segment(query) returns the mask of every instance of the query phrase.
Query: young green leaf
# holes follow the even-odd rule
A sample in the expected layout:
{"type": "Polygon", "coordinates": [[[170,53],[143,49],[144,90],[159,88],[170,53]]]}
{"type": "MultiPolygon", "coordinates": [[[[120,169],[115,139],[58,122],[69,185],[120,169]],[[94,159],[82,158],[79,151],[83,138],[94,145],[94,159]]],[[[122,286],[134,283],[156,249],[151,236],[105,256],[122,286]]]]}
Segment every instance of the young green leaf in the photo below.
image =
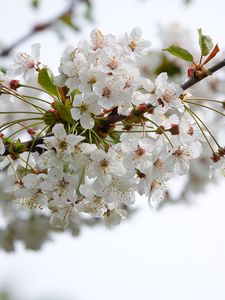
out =
{"type": "Polygon", "coordinates": [[[166,51],[173,55],[182,59],[189,62],[193,62],[193,57],[191,53],[187,50],[183,48],[178,47],[178,46],[173,45],[169,47],[161,50],[166,51]]]}
{"type": "Polygon", "coordinates": [[[198,29],[199,39],[199,44],[201,51],[202,56],[207,56],[209,54],[213,47],[213,43],[211,37],[206,35],[203,35],[202,33],[202,29],[200,29],[202,28],[198,29]]]}
{"type": "Polygon", "coordinates": [[[81,30],[80,29],[74,22],[71,14],[66,14],[62,16],[58,19],[60,20],[66,25],[73,29],[73,30],[77,31],[81,30]]]}
{"type": "Polygon", "coordinates": [[[57,87],[54,85],[51,73],[50,72],[46,67],[43,67],[39,72],[38,77],[38,81],[40,85],[41,85],[44,90],[51,94],[55,96],[59,96],[58,95],[57,87]]]}
{"type": "Polygon", "coordinates": [[[70,113],[71,107],[71,103],[72,102],[68,101],[64,104],[60,102],[55,102],[55,107],[60,116],[60,118],[67,122],[67,123],[74,124],[74,121],[71,115],[71,111],[70,113]]]}
{"type": "Polygon", "coordinates": [[[40,5],[39,0],[32,0],[31,4],[34,9],[37,9],[39,6],[40,5]]]}

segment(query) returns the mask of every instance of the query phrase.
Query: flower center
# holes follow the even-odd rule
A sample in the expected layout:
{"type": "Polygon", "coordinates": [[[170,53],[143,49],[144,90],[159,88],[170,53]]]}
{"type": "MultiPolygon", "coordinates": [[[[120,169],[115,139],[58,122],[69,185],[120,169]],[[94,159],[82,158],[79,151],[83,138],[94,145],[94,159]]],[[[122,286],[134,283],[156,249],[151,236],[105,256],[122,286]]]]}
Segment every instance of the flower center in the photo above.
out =
{"type": "Polygon", "coordinates": [[[62,151],[66,150],[68,146],[67,142],[65,141],[60,141],[59,144],[59,149],[62,151]]]}
{"type": "Polygon", "coordinates": [[[96,77],[92,75],[93,76],[90,76],[87,82],[88,84],[93,85],[97,82],[97,81],[96,77]]]}
{"type": "Polygon", "coordinates": [[[109,98],[111,94],[111,90],[107,87],[104,87],[103,91],[102,96],[105,97],[109,98]]]}
{"type": "Polygon", "coordinates": [[[81,112],[84,112],[88,110],[88,105],[84,103],[81,103],[80,107],[79,107],[81,112]]]}
{"type": "Polygon", "coordinates": [[[107,66],[113,70],[117,68],[118,66],[118,62],[115,56],[113,56],[111,60],[111,61],[107,66]]]}
{"type": "Polygon", "coordinates": [[[192,126],[189,126],[188,134],[192,136],[194,134],[194,130],[192,126]]]}
{"type": "Polygon", "coordinates": [[[172,100],[174,95],[168,90],[166,90],[163,94],[162,99],[166,102],[168,103],[169,102],[172,100]]]}
{"type": "Polygon", "coordinates": [[[100,161],[100,165],[102,169],[106,169],[108,167],[109,163],[106,159],[102,159],[104,160],[100,161]]]}
{"type": "Polygon", "coordinates": [[[164,164],[163,160],[157,159],[154,164],[154,166],[161,170],[164,168],[164,164]]]}
{"type": "Polygon", "coordinates": [[[135,152],[136,156],[141,157],[145,154],[145,150],[142,148],[138,147],[138,148],[135,152]]]}
{"type": "Polygon", "coordinates": [[[137,44],[133,39],[129,44],[128,46],[130,47],[133,52],[137,47],[137,44]]]}
{"type": "Polygon", "coordinates": [[[24,53],[21,53],[20,56],[20,61],[21,65],[27,69],[32,69],[34,67],[34,63],[33,61],[28,54],[24,53]]]}

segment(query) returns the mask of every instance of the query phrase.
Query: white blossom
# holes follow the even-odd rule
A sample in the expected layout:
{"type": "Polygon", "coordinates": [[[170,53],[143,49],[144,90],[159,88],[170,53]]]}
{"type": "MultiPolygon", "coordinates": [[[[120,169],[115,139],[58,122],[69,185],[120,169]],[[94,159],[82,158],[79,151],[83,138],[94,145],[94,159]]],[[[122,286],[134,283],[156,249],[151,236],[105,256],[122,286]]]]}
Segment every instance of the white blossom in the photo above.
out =
{"type": "MultiPolygon", "coordinates": [[[[45,208],[44,212],[49,214],[51,226],[65,228],[73,223],[78,224],[83,215],[103,219],[107,226],[117,226],[127,215],[126,208],[135,203],[137,194],[148,198],[150,206],[154,208],[167,198],[167,187],[169,180],[178,175],[190,174],[197,183],[205,177],[207,163],[205,161],[207,157],[204,144],[205,138],[209,143],[212,135],[202,121],[190,113],[188,103],[190,95],[184,92],[178,84],[169,81],[166,73],[159,74],[155,81],[150,80],[151,76],[143,77],[138,62],[151,44],[142,38],[142,30],[136,27],[130,33],[119,39],[112,35],[105,34],[98,29],[94,29],[91,33],[89,41],[80,41],[77,46],[68,46],[61,57],[58,75],[54,77],[50,90],[46,89],[43,108],[38,106],[42,96],[27,98],[36,109],[46,127],[38,127],[35,134],[28,136],[34,140],[25,142],[26,147],[21,150],[20,142],[10,142],[15,133],[25,140],[26,132],[20,135],[20,130],[11,133],[10,128],[3,126],[0,135],[0,169],[5,169],[6,176],[15,178],[5,185],[4,191],[10,192],[16,200],[31,208],[45,208]],[[192,160],[199,158],[203,148],[202,162],[196,160],[195,168],[189,166],[192,160]],[[33,153],[28,152],[35,145],[37,151],[33,153]],[[12,152],[4,157],[6,148],[12,152]],[[52,97],[48,97],[52,90],[52,97]]],[[[0,73],[0,83],[15,93],[19,92],[11,86],[11,76],[24,75],[29,85],[39,92],[37,73],[40,69],[39,55],[40,45],[36,44],[31,47],[31,54],[21,53],[16,56],[14,63],[5,74],[0,73]]],[[[210,167],[210,176],[225,175],[225,160],[222,147],[213,156],[217,161],[210,167]]],[[[3,102],[2,110],[4,111],[7,103],[3,102]]],[[[19,126],[26,128],[19,120],[19,126]]],[[[12,107],[17,110],[20,104],[12,107]]],[[[5,122],[1,114],[1,122],[5,122]]],[[[10,99],[8,94],[5,102],[10,99]]],[[[158,65],[153,62],[154,68],[158,65]]]]}
{"type": "Polygon", "coordinates": [[[168,165],[172,167],[175,174],[182,175],[187,173],[190,167],[190,160],[197,158],[200,154],[202,150],[201,144],[197,141],[187,145],[180,145],[171,150],[171,155],[169,159],[167,161],[168,165]]]}
{"type": "Polygon", "coordinates": [[[122,163],[123,162],[118,161],[116,156],[116,152],[112,149],[107,153],[101,149],[97,149],[92,153],[91,154],[92,163],[88,171],[88,175],[92,178],[97,177],[99,183],[103,185],[109,185],[112,180],[112,176],[119,176],[119,177],[124,175],[126,171],[122,163]]]}
{"type": "Polygon", "coordinates": [[[92,116],[92,114],[99,115],[101,112],[101,108],[97,102],[98,97],[95,95],[91,93],[87,93],[79,95],[78,95],[74,97],[73,105],[74,105],[72,109],[71,108],[71,113],[72,117],[76,120],[80,120],[80,122],[81,126],[85,129],[90,129],[94,127],[94,120],[92,116]]]}
{"type": "Polygon", "coordinates": [[[104,221],[106,225],[110,227],[113,226],[119,225],[123,219],[125,219],[127,217],[127,213],[126,210],[120,209],[114,209],[106,212],[104,216],[104,221]]]}
{"type": "Polygon", "coordinates": [[[29,54],[24,52],[17,55],[14,60],[14,64],[10,66],[9,70],[8,71],[9,76],[17,76],[21,74],[22,74],[27,78],[31,77],[32,75],[39,67],[40,61],[39,63],[40,53],[40,44],[33,44],[31,47],[31,53],[29,54]]]}
{"type": "Polygon", "coordinates": [[[170,84],[168,81],[168,75],[165,73],[161,73],[157,78],[155,82],[155,98],[157,102],[158,100],[158,104],[161,104],[164,109],[174,108],[182,112],[184,109],[183,103],[179,97],[182,93],[183,91],[181,87],[171,82],[170,84]]]}
{"type": "Polygon", "coordinates": [[[140,28],[136,27],[131,31],[130,35],[126,33],[126,34],[123,40],[122,39],[122,44],[126,46],[126,49],[129,53],[130,51],[138,55],[142,55],[143,51],[144,50],[150,47],[151,43],[147,41],[143,40],[142,35],[142,31],[140,28]]]}
{"type": "Polygon", "coordinates": [[[0,138],[0,155],[3,155],[5,152],[5,146],[3,141],[1,137],[0,138]]]}
{"type": "Polygon", "coordinates": [[[221,176],[225,177],[225,157],[221,157],[217,162],[210,166],[210,174],[209,172],[210,177],[216,176],[217,177],[221,176]]]}

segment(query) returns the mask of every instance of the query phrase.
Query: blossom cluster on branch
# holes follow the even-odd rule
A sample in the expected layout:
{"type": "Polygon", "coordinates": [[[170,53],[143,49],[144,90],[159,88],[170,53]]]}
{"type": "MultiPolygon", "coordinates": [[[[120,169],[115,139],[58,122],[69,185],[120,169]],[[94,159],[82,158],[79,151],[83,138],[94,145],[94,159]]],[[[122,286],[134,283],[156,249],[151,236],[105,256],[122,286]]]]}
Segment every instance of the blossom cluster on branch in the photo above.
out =
{"type": "MultiPolygon", "coordinates": [[[[209,129],[205,120],[201,118],[189,107],[195,99],[179,85],[169,81],[166,73],[160,73],[154,82],[141,75],[138,62],[146,53],[151,43],[144,40],[140,28],[134,28],[131,33],[118,38],[110,34],[106,35],[96,28],[91,32],[90,41],[81,41],[76,47],[68,46],[62,56],[59,68],[59,75],[53,76],[48,67],[41,64],[39,56],[40,45],[33,45],[30,54],[24,53],[18,54],[6,74],[1,74],[1,96],[3,102],[18,101],[30,107],[30,111],[15,111],[16,119],[0,123],[0,167],[7,170],[12,183],[6,189],[17,201],[31,208],[41,209],[51,213],[51,225],[66,228],[71,221],[77,223],[83,214],[88,214],[94,217],[103,218],[107,225],[118,225],[126,215],[126,207],[132,205],[138,195],[146,196],[151,206],[155,207],[167,197],[167,183],[172,177],[188,174],[191,161],[199,157],[208,144],[212,154],[211,175],[225,173],[225,149],[217,140],[209,129]],[[27,142],[20,141],[27,135],[31,139],[27,142]],[[25,116],[17,118],[18,113],[25,116]],[[32,89],[34,95],[28,93],[32,89]]],[[[170,47],[168,51],[193,63],[193,56],[185,50],[177,47],[170,47]]],[[[208,75],[203,65],[196,65],[192,78],[203,77],[208,75]]],[[[208,43],[203,50],[203,56],[214,56],[216,47],[210,52],[212,45],[208,43]]],[[[210,40],[200,32],[201,42],[207,42],[210,40]]],[[[1,111],[1,115],[11,115],[13,112],[1,111]]],[[[222,110],[213,109],[215,113],[223,114],[222,110]]],[[[224,101],[217,101],[223,110],[224,101]]]]}

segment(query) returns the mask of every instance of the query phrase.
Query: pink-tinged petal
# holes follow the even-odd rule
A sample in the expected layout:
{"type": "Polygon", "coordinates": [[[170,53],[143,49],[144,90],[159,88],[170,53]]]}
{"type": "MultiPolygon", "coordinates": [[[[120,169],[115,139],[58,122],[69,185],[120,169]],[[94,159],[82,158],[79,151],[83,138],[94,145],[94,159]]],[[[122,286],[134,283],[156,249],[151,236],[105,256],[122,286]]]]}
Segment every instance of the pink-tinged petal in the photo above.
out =
{"type": "Polygon", "coordinates": [[[65,139],[66,135],[67,135],[63,124],[57,124],[53,127],[52,131],[55,137],[60,140],[65,139]]]}
{"type": "Polygon", "coordinates": [[[81,112],[79,108],[71,108],[71,115],[74,120],[79,120],[81,116],[81,112]]]}
{"type": "Polygon", "coordinates": [[[81,126],[85,129],[89,129],[93,128],[95,123],[93,118],[88,114],[82,114],[81,118],[80,119],[81,126]]]}

